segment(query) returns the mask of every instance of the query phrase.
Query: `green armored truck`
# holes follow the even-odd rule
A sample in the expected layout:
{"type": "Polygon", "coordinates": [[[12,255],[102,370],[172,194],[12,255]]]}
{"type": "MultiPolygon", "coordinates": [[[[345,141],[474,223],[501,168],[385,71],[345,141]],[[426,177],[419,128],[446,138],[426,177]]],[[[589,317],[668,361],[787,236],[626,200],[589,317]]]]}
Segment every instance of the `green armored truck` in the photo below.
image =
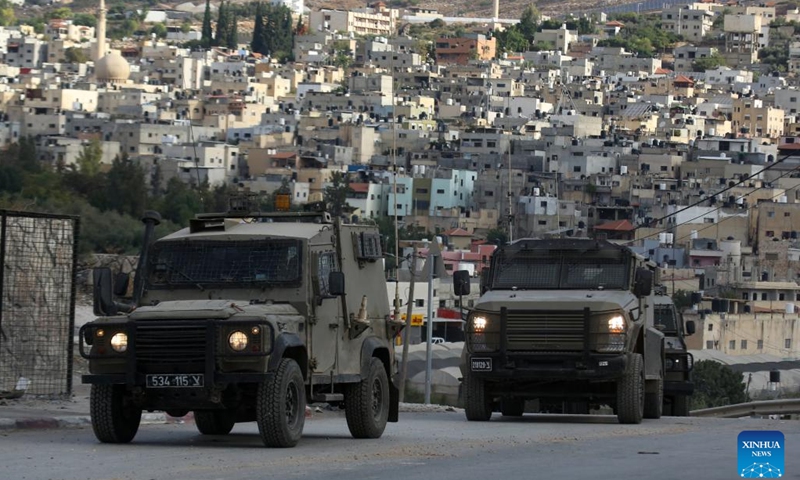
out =
{"type": "Polygon", "coordinates": [[[375,226],[341,224],[323,212],[252,212],[248,202],[233,202],[229,213],[196,215],[190,226],[152,243],[153,229],[160,217],[148,211],[144,245],[132,287],[125,274],[113,279],[109,269],[94,270],[96,320],[81,328],[81,354],[88,359],[90,372],[82,381],[91,384],[91,418],[95,436],[103,443],[129,443],[137,433],[142,412],[158,410],[179,417],[193,411],[196,425],[201,434],[222,435],[229,433],[236,422],[255,421],[266,447],[291,447],[299,443],[303,429],[307,401],[343,404],[350,433],[357,438],[380,438],[387,423],[398,419],[398,391],[392,380],[396,370],[392,340],[403,325],[390,319],[380,237],[375,226]],[[132,290],[127,303],[114,298],[132,290]]]}
{"type": "MultiPolygon", "coordinates": [[[[481,281],[482,294],[467,318],[467,336],[461,364],[462,388],[467,420],[488,421],[497,406],[504,416],[523,415],[526,400],[538,399],[541,411],[586,414],[592,405],[610,405],[621,423],[640,423],[643,418],[661,417],[665,368],[664,334],[654,326],[654,280],[656,266],[626,248],[606,241],[586,239],[522,239],[498,249],[481,281]]],[[[457,295],[468,293],[469,285],[460,271],[454,275],[454,290],[457,295]]]]}
{"type": "Polygon", "coordinates": [[[675,416],[689,416],[689,401],[694,389],[691,379],[691,373],[693,366],[693,356],[688,352],[684,336],[695,334],[695,323],[690,320],[684,323],[672,300],[668,295],[655,295],[655,325],[665,336],[665,367],[664,400],[665,413],[675,416]]]}

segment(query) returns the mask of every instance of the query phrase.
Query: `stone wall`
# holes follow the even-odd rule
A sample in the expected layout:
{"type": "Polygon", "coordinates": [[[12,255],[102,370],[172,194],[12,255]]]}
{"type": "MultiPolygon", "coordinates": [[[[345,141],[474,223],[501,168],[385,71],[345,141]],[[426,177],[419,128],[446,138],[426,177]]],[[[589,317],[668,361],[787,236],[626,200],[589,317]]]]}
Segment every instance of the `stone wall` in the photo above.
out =
{"type": "Polygon", "coordinates": [[[5,214],[0,218],[5,224],[5,242],[2,263],[2,277],[0,333],[0,391],[13,390],[21,376],[31,381],[26,393],[37,395],[66,395],[70,393],[71,351],[71,327],[74,304],[74,285],[75,219],[5,214]]]}

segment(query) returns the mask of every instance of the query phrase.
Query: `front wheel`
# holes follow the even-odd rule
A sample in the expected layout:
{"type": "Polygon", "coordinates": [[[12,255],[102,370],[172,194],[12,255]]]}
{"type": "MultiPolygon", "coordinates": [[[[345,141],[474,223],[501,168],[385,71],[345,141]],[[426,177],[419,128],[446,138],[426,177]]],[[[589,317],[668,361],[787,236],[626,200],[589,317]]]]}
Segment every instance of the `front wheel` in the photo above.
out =
{"type": "Polygon", "coordinates": [[[124,385],[100,385],[96,384],[91,386],[90,401],[90,411],[93,430],[96,437],[101,443],[128,443],[136,436],[140,423],[142,410],[134,404],[124,385]]]}
{"type": "Polygon", "coordinates": [[[256,406],[256,420],[263,443],[268,447],[286,448],[295,446],[301,438],[304,426],[306,401],[304,379],[299,366],[293,359],[283,358],[271,379],[260,384],[258,388],[256,406]]]}
{"type": "Polygon", "coordinates": [[[199,432],[205,435],[226,435],[232,430],[235,424],[235,413],[228,410],[213,410],[209,411],[194,411],[195,424],[199,432]]]}
{"type": "Polygon", "coordinates": [[[380,359],[372,357],[370,364],[368,376],[357,383],[347,387],[345,395],[345,414],[348,427],[351,434],[354,438],[379,438],[384,431],[388,420],[390,400],[388,377],[383,363],[380,359]]]}
{"type": "Polygon", "coordinates": [[[486,393],[485,382],[481,379],[474,376],[469,372],[463,376],[463,384],[464,402],[466,418],[470,421],[487,421],[491,418],[492,412],[492,407],[491,400],[486,393]]]}
{"type": "Polygon", "coordinates": [[[625,424],[640,424],[644,415],[645,393],[643,359],[641,354],[632,354],[630,364],[622,379],[617,382],[617,397],[616,401],[617,411],[617,416],[620,423],[625,424]]]}

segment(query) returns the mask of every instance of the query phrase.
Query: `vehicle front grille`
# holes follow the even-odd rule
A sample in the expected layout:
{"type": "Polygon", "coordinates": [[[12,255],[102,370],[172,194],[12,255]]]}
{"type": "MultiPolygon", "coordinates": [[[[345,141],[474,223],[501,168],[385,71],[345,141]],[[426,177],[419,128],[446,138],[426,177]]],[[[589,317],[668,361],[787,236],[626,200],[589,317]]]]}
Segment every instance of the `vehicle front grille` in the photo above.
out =
{"type": "Polygon", "coordinates": [[[207,328],[205,324],[198,324],[193,322],[184,324],[151,322],[138,322],[136,326],[135,347],[135,353],[138,370],[144,373],[166,373],[188,371],[203,371],[207,348],[206,341],[207,328]]]}
{"type": "Polygon", "coordinates": [[[507,350],[514,351],[560,352],[569,351],[582,351],[584,347],[584,327],[585,323],[583,311],[509,311],[507,313],[507,350]]]}

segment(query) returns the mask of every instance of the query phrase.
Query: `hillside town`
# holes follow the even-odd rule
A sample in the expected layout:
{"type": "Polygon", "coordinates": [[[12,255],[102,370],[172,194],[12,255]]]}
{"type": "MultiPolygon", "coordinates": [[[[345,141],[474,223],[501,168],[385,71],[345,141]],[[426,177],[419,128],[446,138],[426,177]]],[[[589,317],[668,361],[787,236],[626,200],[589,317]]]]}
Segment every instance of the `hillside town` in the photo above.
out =
{"type": "MultiPolygon", "coordinates": [[[[782,359],[800,358],[800,72],[800,9],[791,4],[707,1],[669,4],[660,11],[609,15],[599,11],[552,19],[528,8],[521,19],[504,19],[497,0],[491,19],[446,17],[429,7],[392,8],[380,1],[352,11],[306,9],[302,0],[278,0],[266,14],[257,6],[254,21],[222,15],[231,4],[190,4],[115,14],[139,16],[138,30],[114,40],[108,37],[107,7],[100,0],[95,23],[55,17],[40,25],[19,24],[0,27],[0,141],[4,149],[25,143],[41,167],[55,172],[108,171],[123,160],[138,168],[145,184],[124,186],[160,193],[175,185],[247,191],[268,196],[288,192],[294,210],[341,195],[337,212],[352,222],[376,222],[399,239],[399,266],[390,268],[389,296],[413,305],[414,325],[422,324],[432,298],[438,338],[459,335],[446,319],[460,319],[458,298],[451,294],[451,272],[465,269],[478,278],[497,245],[520,238],[591,237],[626,245],[661,266],[661,281],[699,324],[689,348],[729,355],[769,355],[782,359]],[[414,263],[416,285],[410,298],[411,257],[425,259],[433,250],[442,264],[429,297],[422,261],[414,263]],[[290,37],[275,38],[277,7],[283,10],[290,37]],[[688,297],[700,291],[703,302],[692,305],[688,297]]],[[[14,193],[9,177],[0,175],[3,190],[14,193]]]]}

